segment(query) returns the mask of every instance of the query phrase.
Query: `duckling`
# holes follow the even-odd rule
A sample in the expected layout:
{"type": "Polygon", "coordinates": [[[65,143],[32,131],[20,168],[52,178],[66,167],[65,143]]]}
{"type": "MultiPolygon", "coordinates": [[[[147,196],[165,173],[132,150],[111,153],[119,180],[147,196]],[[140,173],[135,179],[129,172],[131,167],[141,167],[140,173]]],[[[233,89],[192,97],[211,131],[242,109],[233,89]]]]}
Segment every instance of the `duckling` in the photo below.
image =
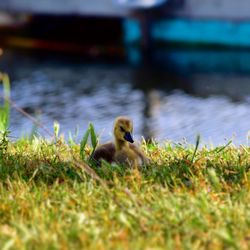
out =
{"type": "Polygon", "coordinates": [[[124,165],[128,165],[134,167],[138,167],[149,162],[148,158],[144,154],[137,146],[133,144],[134,142],[132,137],[133,127],[133,123],[129,118],[122,116],[117,117],[114,123],[113,134],[114,132],[114,142],[110,142],[97,147],[92,156],[93,159],[98,163],[99,163],[101,159],[105,160],[110,163],[115,162],[124,165]]]}

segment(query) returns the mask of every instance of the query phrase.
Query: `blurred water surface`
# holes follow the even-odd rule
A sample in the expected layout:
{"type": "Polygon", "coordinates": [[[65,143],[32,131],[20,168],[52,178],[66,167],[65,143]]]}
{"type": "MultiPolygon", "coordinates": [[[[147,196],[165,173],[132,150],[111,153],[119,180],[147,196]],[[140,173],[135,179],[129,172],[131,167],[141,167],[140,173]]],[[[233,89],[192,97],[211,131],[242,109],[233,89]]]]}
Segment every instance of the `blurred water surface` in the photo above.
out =
{"type": "MultiPolygon", "coordinates": [[[[93,122],[97,131],[101,136],[101,141],[112,140],[112,126],[114,118],[120,115],[126,115],[132,118],[134,122],[134,133],[137,140],[143,136],[147,138],[154,138],[158,141],[171,140],[178,142],[184,139],[193,144],[198,133],[200,134],[204,143],[217,145],[222,144],[233,138],[236,144],[247,144],[247,134],[250,129],[250,70],[242,63],[246,58],[250,58],[249,52],[229,52],[227,56],[224,52],[213,53],[192,51],[181,51],[155,52],[156,64],[147,63],[135,66],[128,64],[88,64],[82,59],[55,58],[48,55],[40,55],[21,53],[9,50],[4,53],[0,63],[1,69],[9,73],[12,81],[11,99],[19,106],[32,115],[38,117],[52,132],[55,119],[61,124],[61,131],[67,138],[70,131],[73,135],[78,126],[77,140],[80,139],[87,127],[89,122],[93,122]]],[[[10,129],[12,136],[17,137],[31,133],[33,123],[12,108],[10,129]]],[[[47,136],[42,130],[38,128],[38,133],[47,136]]]]}

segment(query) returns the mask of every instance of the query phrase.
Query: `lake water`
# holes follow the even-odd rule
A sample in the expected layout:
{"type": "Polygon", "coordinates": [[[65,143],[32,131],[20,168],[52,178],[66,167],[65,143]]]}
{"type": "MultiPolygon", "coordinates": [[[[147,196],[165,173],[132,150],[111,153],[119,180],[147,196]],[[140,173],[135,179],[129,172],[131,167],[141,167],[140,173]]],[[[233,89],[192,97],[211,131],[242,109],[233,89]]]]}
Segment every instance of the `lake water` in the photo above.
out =
{"type": "MultiPolygon", "coordinates": [[[[233,139],[235,144],[248,144],[247,135],[250,128],[250,52],[244,51],[163,50],[155,51],[152,57],[155,63],[135,64],[124,63],[116,64],[90,64],[79,58],[55,58],[51,56],[19,53],[8,49],[0,59],[0,69],[9,73],[12,82],[11,91],[11,97],[14,102],[30,114],[39,118],[42,123],[52,131],[55,119],[60,123],[62,133],[67,137],[71,130],[72,135],[78,126],[79,131],[76,138],[80,139],[87,127],[89,122],[93,122],[103,141],[112,140],[112,126],[114,118],[120,115],[128,115],[134,122],[134,134],[137,141],[143,136],[147,138],[154,138],[158,141],[171,140],[179,143],[184,138],[190,143],[194,143],[197,135],[200,134],[203,142],[207,144],[221,145],[233,139]]],[[[33,126],[32,122],[12,108],[10,129],[13,137],[17,137],[30,133],[33,126]]],[[[39,134],[47,136],[42,130],[38,129],[39,134]]]]}

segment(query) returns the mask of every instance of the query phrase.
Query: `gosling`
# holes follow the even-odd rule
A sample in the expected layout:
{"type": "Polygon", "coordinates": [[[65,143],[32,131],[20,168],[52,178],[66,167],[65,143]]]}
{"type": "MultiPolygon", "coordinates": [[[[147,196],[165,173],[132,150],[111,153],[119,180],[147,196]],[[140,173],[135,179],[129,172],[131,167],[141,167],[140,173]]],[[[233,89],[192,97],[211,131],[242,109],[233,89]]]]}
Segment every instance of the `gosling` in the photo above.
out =
{"type": "Polygon", "coordinates": [[[134,142],[132,135],[133,129],[133,123],[129,118],[122,116],[117,117],[114,123],[113,133],[114,135],[114,142],[109,142],[104,144],[97,147],[92,156],[92,159],[99,164],[102,159],[110,163],[114,162],[123,165],[137,168],[137,167],[148,164],[149,160],[144,154],[137,146],[133,144],[134,142]]]}

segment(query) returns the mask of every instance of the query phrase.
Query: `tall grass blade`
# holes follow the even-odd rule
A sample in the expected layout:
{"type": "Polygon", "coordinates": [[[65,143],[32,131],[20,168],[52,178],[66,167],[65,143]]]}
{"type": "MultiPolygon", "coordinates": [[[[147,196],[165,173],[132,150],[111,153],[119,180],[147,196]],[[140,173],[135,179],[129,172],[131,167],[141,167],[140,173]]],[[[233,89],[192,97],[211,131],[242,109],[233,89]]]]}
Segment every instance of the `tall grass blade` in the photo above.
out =
{"type": "Polygon", "coordinates": [[[198,133],[196,140],[195,148],[191,161],[193,164],[194,160],[194,159],[196,155],[200,142],[200,136],[198,133]]]}
{"type": "Polygon", "coordinates": [[[10,113],[10,106],[9,102],[10,94],[10,81],[8,75],[4,73],[0,73],[0,79],[3,85],[3,93],[1,97],[5,100],[3,100],[3,104],[0,108],[0,130],[1,132],[6,131],[9,125],[10,113]]]}
{"type": "Polygon", "coordinates": [[[89,125],[90,136],[91,136],[92,151],[89,158],[90,162],[90,164],[93,159],[93,153],[94,153],[96,148],[98,144],[98,138],[95,131],[94,126],[91,122],[89,125]]]}
{"type": "Polygon", "coordinates": [[[90,132],[89,128],[88,128],[83,136],[83,137],[80,143],[80,157],[83,161],[85,158],[85,149],[89,136],[90,132]]]}
{"type": "Polygon", "coordinates": [[[76,142],[79,131],[79,127],[77,125],[75,128],[74,134],[72,135],[71,131],[69,132],[68,141],[69,145],[73,146],[76,145],[76,142]]]}
{"type": "Polygon", "coordinates": [[[91,139],[91,143],[93,148],[93,152],[94,151],[98,143],[98,139],[96,134],[95,131],[94,127],[92,123],[89,124],[89,128],[91,139]]]}
{"type": "Polygon", "coordinates": [[[56,141],[58,139],[59,135],[60,128],[60,124],[56,121],[55,120],[53,126],[54,130],[54,134],[56,141]]]}
{"type": "Polygon", "coordinates": [[[232,144],[232,140],[230,140],[227,144],[221,147],[216,149],[216,153],[220,153],[221,152],[225,149],[231,144],[232,144]]]}

